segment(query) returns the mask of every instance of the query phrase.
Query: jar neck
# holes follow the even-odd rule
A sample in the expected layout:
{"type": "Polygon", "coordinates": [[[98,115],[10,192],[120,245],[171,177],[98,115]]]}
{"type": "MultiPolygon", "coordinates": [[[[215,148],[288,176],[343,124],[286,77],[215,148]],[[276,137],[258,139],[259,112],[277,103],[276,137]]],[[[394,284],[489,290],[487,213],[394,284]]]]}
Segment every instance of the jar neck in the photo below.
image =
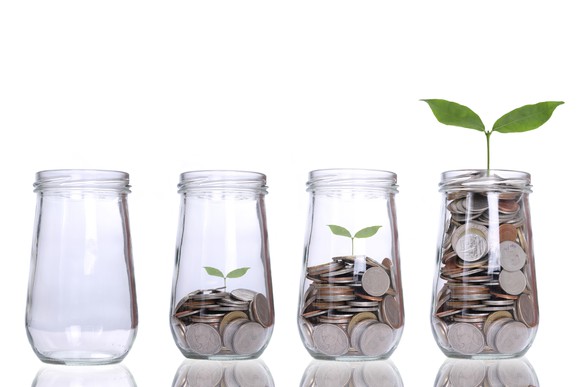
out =
{"type": "Polygon", "coordinates": [[[314,193],[319,192],[346,191],[375,192],[390,193],[397,194],[397,175],[393,172],[381,170],[359,169],[322,169],[309,172],[309,179],[307,183],[307,191],[314,193]]]}
{"type": "Polygon", "coordinates": [[[185,172],[180,175],[180,181],[178,185],[178,192],[182,194],[197,194],[201,195],[208,194],[231,194],[261,196],[267,194],[266,177],[263,173],[247,171],[225,170],[203,170],[185,172]]]}
{"type": "Polygon", "coordinates": [[[36,173],[36,180],[33,186],[35,192],[83,191],[88,191],[118,193],[130,193],[129,177],[128,173],[119,171],[88,169],[61,169],[59,170],[50,170],[40,171],[36,173]]]}
{"type": "Polygon", "coordinates": [[[475,170],[477,169],[470,170],[456,170],[443,172],[439,186],[441,192],[469,191],[488,192],[511,192],[530,193],[532,192],[530,183],[531,177],[529,173],[519,171],[507,170],[475,170]]]}

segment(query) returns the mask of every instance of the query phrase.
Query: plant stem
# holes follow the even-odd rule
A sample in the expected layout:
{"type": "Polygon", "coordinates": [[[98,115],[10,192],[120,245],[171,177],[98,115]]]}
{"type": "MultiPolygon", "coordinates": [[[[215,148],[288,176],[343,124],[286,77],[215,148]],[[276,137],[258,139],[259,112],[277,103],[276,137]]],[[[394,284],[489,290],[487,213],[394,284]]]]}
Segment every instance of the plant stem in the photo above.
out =
{"type": "Polygon", "coordinates": [[[351,255],[354,255],[354,239],[356,238],[352,237],[351,240],[351,255]]]}
{"type": "Polygon", "coordinates": [[[488,176],[490,172],[490,137],[492,132],[490,130],[489,132],[485,131],[487,146],[487,172],[488,176]]]}

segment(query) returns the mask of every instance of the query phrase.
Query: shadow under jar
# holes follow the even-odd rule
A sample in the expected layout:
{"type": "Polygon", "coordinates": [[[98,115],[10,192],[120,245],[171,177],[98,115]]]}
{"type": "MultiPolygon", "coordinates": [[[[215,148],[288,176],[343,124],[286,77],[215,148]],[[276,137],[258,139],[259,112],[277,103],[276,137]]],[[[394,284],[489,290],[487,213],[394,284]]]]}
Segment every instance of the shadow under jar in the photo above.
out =
{"type": "Polygon", "coordinates": [[[433,333],[438,345],[447,356],[461,358],[509,358],[523,356],[531,346],[537,330],[539,318],[531,224],[528,196],[531,191],[530,175],[525,172],[502,170],[458,170],[443,172],[439,190],[443,193],[442,224],[438,245],[437,265],[434,280],[431,320],[433,333]]]}
{"type": "Polygon", "coordinates": [[[127,201],[129,190],[129,176],[126,172],[98,170],[50,170],[38,172],[34,186],[37,193],[36,217],[33,239],[26,314],[26,327],[29,340],[37,356],[44,362],[71,364],[103,364],[120,362],[130,350],[137,332],[138,318],[127,201]]]}
{"type": "Polygon", "coordinates": [[[400,276],[398,233],[394,197],[397,192],[396,175],[389,171],[354,169],[329,169],[310,172],[307,189],[310,193],[310,205],[306,235],[304,259],[299,298],[298,325],[303,344],[314,358],[340,360],[365,360],[386,358],[395,350],[402,334],[404,319],[402,286],[400,276]]]}
{"type": "Polygon", "coordinates": [[[172,331],[175,342],[185,357],[200,359],[240,359],[257,358],[265,349],[273,331],[274,313],[271,274],[264,199],[266,192],[266,176],[255,172],[214,170],[216,171],[194,171],[182,173],[178,187],[181,195],[181,207],[177,237],[177,244],[170,315],[172,331]]]}

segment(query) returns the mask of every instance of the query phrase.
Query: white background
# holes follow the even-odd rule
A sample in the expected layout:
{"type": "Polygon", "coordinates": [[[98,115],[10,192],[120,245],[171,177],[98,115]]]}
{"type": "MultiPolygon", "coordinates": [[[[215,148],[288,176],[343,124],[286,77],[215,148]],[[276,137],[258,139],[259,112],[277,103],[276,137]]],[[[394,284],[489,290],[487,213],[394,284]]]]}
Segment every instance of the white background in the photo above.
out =
{"type": "Polygon", "coordinates": [[[485,167],[485,136],[477,131],[439,125],[421,98],[443,98],[463,103],[479,113],[487,127],[506,112],[522,105],[547,100],[565,100],[545,126],[529,133],[492,135],[492,167],[530,171],[535,192],[530,196],[542,323],[535,341],[527,356],[543,386],[574,385],[577,373],[576,348],[580,344],[578,300],[578,164],[577,135],[580,104],[578,39],[580,29],[573,1],[346,1],[340,0],[220,1],[4,1],[0,3],[0,292],[2,312],[0,323],[0,385],[29,385],[43,365],[32,352],[23,327],[35,201],[32,185],[35,171],[56,168],[96,168],[129,171],[134,192],[129,197],[140,320],[136,344],[123,362],[140,386],[170,386],[183,357],[172,341],[168,320],[179,199],[176,188],[180,172],[201,169],[244,169],[266,173],[270,192],[266,198],[277,321],[271,343],[262,357],[278,386],[297,386],[311,358],[301,344],[295,321],[308,198],[304,186],[310,169],[345,167],[385,169],[398,173],[400,189],[397,200],[406,322],[401,343],[391,358],[406,386],[431,386],[444,359],[430,332],[429,314],[441,199],[438,192],[439,173],[449,169],[485,167]]]}

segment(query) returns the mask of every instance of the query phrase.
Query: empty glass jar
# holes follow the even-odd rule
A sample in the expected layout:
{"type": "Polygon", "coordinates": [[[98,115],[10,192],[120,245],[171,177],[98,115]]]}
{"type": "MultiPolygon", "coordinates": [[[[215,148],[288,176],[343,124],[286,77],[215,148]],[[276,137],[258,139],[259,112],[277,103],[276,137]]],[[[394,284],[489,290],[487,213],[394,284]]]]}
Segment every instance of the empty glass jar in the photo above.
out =
{"type": "Polygon", "coordinates": [[[98,170],[50,170],[38,172],[34,186],[37,198],[26,314],[26,327],[29,340],[35,352],[42,361],[53,363],[78,364],[102,364],[119,362],[125,357],[132,345],[136,334],[138,321],[127,202],[129,190],[129,176],[126,172],[98,170]]]}
{"type": "Polygon", "coordinates": [[[457,170],[443,173],[440,185],[443,202],[441,217],[442,225],[438,242],[437,266],[435,271],[431,320],[433,333],[438,345],[447,356],[463,358],[509,358],[523,355],[533,342],[539,322],[538,304],[529,202],[527,197],[531,191],[530,175],[524,172],[501,170],[457,170]]]}
{"type": "Polygon", "coordinates": [[[274,324],[274,311],[264,199],[266,192],[266,175],[254,172],[217,170],[213,171],[194,171],[182,173],[178,187],[181,195],[181,208],[177,236],[177,245],[170,314],[171,326],[175,342],[185,357],[203,359],[237,359],[256,358],[264,351],[271,336],[274,324]]]}
{"type": "Polygon", "coordinates": [[[303,344],[312,356],[319,359],[358,360],[386,358],[394,351],[401,337],[404,323],[403,298],[400,273],[398,235],[395,206],[396,174],[387,171],[356,169],[329,169],[310,172],[307,189],[311,194],[305,245],[305,252],[299,297],[298,324],[303,344]]]}

